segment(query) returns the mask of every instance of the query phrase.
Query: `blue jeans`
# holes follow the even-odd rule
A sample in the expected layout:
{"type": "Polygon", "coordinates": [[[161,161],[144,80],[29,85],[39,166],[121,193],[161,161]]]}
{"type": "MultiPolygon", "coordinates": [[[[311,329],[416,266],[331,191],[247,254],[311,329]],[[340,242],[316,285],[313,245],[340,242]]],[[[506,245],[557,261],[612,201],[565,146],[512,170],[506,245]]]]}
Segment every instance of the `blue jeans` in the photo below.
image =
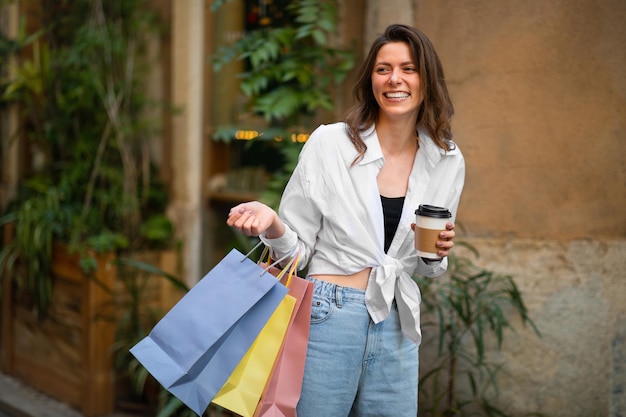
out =
{"type": "Polygon", "coordinates": [[[312,305],[310,337],[305,368],[302,393],[297,409],[297,417],[417,417],[418,362],[418,347],[401,332],[397,309],[395,305],[387,319],[377,324],[372,323],[365,305],[363,290],[340,286],[308,277],[315,284],[312,305]]]}

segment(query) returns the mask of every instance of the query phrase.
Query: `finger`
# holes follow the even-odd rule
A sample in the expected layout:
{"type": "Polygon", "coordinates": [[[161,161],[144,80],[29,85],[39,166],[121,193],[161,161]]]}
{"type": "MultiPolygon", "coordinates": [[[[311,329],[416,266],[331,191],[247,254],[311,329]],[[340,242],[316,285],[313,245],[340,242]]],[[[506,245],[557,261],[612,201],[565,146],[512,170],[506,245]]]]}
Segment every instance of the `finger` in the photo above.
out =
{"type": "Polygon", "coordinates": [[[254,220],[254,216],[249,212],[245,212],[241,214],[237,213],[236,218],[232,224],[232,226],[238,229],[243,232],[246,232],[249,228],[252,220],[254,220]]]}
{"type": "Polygon", "coordinates": [[[231,225],[239,219],[246,211],[246,207],[244,204],[240,204],[236,206],[231,208],[228,214],[227,220],[227,224],[228,222],[232,223],[228,225],[231,225]]]}
{"type": "Polygon", "coordinates": [[[437,253],[439,256],[443,257],[448,256],[450,251],[454,246],[454,242],[450,240],[446,240],[444,241],[439,241],[438,240],[437,245],[439,249],[437,253]]]}
{"type": "Polygon", "coordinates": [[[453,248],[454,246],[454,242],[452,241],[438,241],[437,243],[437,247],[441,249],[439,250],[449,250],[453,248]]]}
{"type": "Polygon", "coordinates": [[[233,211],[231,212],[230,212],[226,221],[228,226],[235,227],[236,222],[240,220],[242,215],[242,213],[240,213],[237,211],[233,211]]]}
{"type": "Polygon", "coordinates": [[[449,230],[447,231],[443,231],[439,233],[439,237],[442,239],[449,240],[453,240],[456,235],[456,234],[453,230],[449,230]]]}
{"type": "Polygon", "coordinates": [[[240,232],[248,236],[254,236],[253,232],[255,220],[253,217],[247,216],[242,216],[231,226],[236,229],[240,232]]]}
{"type": "Polygon", "coordinates": [[[230,215],[234,213],[242,213],[246,211],[246,207],[244,203],[243,203],[241,204],[240,204],[231,208],[229,212],[229,216],[230,215]]]}
{"type": "Polygon", "coordinates": [[[252,216],[248,216],[242,227],[242,229],[246,235],[250,236],[254,236],[256,235],[255,231],[258,226],[258,220],[256,217],[252,216]]]}

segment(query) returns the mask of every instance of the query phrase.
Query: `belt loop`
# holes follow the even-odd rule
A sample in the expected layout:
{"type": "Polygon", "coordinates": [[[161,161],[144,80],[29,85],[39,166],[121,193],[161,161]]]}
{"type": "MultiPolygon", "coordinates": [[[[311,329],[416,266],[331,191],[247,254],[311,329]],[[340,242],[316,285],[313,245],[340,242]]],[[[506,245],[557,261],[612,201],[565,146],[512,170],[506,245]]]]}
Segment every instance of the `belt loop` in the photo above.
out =
{"type": "Polygon", "coordinates": [[[335,298],[337,307],[340,308],[342,307],[342,293],[343,287],[336,285],[335,288],[335,298]]]}

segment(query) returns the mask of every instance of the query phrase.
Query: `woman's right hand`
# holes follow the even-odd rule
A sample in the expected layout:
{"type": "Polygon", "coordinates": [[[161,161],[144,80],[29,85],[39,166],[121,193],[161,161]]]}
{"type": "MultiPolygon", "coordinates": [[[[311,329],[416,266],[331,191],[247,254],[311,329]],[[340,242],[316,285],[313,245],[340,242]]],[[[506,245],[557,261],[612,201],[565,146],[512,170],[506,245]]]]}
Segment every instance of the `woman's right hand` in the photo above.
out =
{"type": "Polygon", "coordinates": [[[284,225],[274,210],[268,206],[257,201],[243,203],[231,208],[227,221],[227,225],[236,229],[248,236],[260,236],[263,232],[268,239],[281,237],[285,231],[284,225]]]}

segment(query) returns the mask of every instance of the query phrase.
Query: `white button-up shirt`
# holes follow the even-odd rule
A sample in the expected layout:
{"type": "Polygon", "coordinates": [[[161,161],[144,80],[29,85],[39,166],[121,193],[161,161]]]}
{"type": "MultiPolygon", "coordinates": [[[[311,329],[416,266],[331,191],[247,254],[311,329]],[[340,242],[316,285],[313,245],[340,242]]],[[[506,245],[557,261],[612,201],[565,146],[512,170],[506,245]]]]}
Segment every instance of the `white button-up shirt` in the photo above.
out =
{"type": "Polygon", "coordinates": [[[414,212],[421,203],[449,208],[454,221],[464,182],[465,169],[463,157],[457,145],[450,151],[441,150],[424,132],[419,131],[419,146],[411,173],[400,222],[388,252],[384,252],[384,223],[382,206],[377,184],[377,175],[385,162],[375,129],[371,128],[362,135],[368,150],[361,160],[352,165],[358,153],[347,135],[344,122],[321,126],[313,132],[301,152],[297,166],[284,191],[279,208],[279,215],[286,225],[284,236],[274,239],[261,238],[271,248],[274,259],[301,254],[301,269],[308,263],[308,275],[324,274],[349,275],[370,267],[371,271],[365,297],[366,304],[372,320],[377,323],[386,318],[395,298],[398,308],[403,332],[417,344],[421,342],[420,319],[420,291],[410,275],[416,274],[434,277],[443,274],[447,267],[447,259],[429,264],[417,256],[411,224],[415,222],[414,212]]]}

